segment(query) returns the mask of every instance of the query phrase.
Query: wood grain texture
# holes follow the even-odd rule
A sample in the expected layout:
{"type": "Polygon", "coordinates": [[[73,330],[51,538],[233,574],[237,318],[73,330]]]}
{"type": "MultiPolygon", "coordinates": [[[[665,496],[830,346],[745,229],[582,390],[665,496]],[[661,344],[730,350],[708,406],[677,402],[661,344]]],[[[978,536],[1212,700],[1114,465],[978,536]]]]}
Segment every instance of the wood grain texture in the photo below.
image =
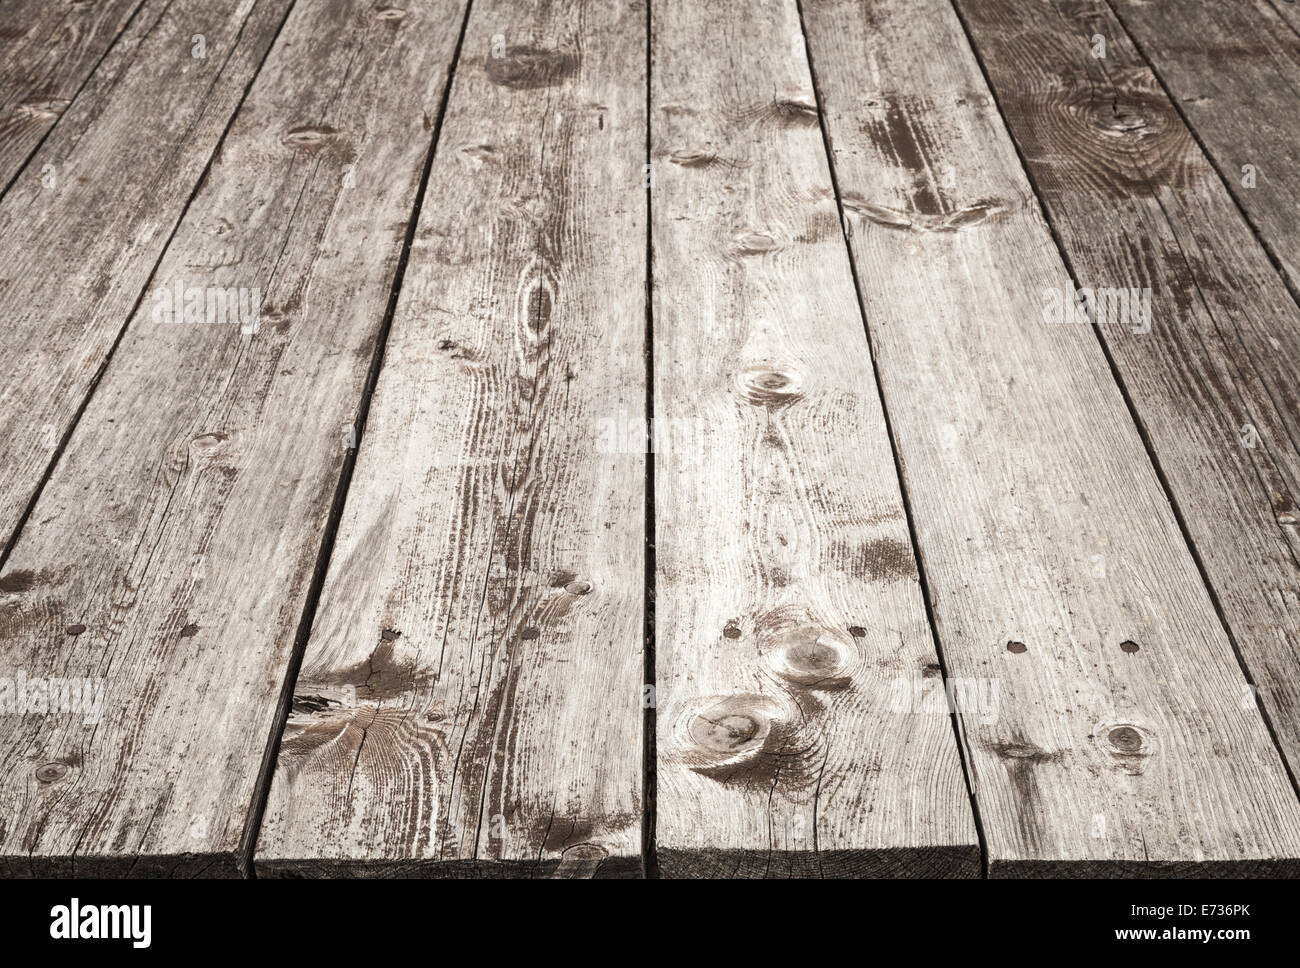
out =
{"type": "MultiPolygon", "coordinates": [[[[7,186],[81,89],[91,73],[143,4],[141,0],[101,0],[97,2],[50,2],[46,0],[6,0],[0,29],[0,190],[7,186]]],[[[131,40],[139,43],[145,31],[132,31],[131,40]]],[[[38,169],[31,176],[38,180],[42,174],[38,169]]]]}
{"type": "Polygon", "coordinates": [[[957,17],[946,0],[807,0],[804,14],[865,309],[910,500],[942,652],[950,675],[987,680],[999,699],[992,722],[958,712],[992,874],[1263,874],[1295,871],[1300,852],[1300,807],[1232,650],[1091,326],[1045,323],[1044,292],[1070,283],[957,17]]]}
{"type": "Polygon", "coordinates": [[[151,275],[229,120],[269,48],[289,6],[289,0],[248,0],[238,5],[176,0],[134,21],[132,34],[112,51],[28,165],[36,173],[51,165],[56,176],[50,186],[39,178],[19,179],[0,203],[0,343],[6,351],[0,363],[0,490],[0,549],[8,543],[151,275]],[[206,36],[206,58],[193,58],[193,34],[206,36]]]}
{"type": "Polygon", "coordinates": [[[1300,312],[1225,187],[1103,0],[1067,0],[1032,5],[958,0],[980,56],[1080,285],[1092,291],[1150,289],[1150,330],[1094,301],[1093,312],[1254,682],[1294,773],[1300,768],[1300,608],[1300,541],[1296,525],[1300,495],[1300,396],[1293,367],[1300,356],[1300,312]],[[1092,57],[1089,38],[1099,34],[1110,38],[1105,59],[1092,57]]]}
{"type": "Polygon", "coordinates": [[[1271,8],[1295,33],[1300,34],[1300,7],[1295,0],[1267,0],[1271,8]]]}
{"type": "Polygon", "coordinates": [[[762,4],[739,17],[735,5],[656,0],[652,13],[653,212],[656,475],[657,856],[663,876],[979,876],[978,841],[963,776],[840,222],[795,1],[762,4]]]}
{"type": "Polygon", "coordinates": [[[34,676],[103,680],[102,718],[56,714],[0,717],[0,844],[10,874],[230,875],[248,863],[254,798],[262,787],[279,698],[402,249],[463,15],[460,0],[407,0],[401,17],[378,15],[368,2],[332,0],[296,5],[159,268],[149,295],[130,326],[0,577],[0,665],[34,676]],[[176,285],[200,295],[252,290],[239,318],[172,318],[160,297],[176,285]]]}
{"type": "Polygon", "coordinates": [[[1295,134],[1295,119],[1300,116],[1300,36],[1266,0],[1241,0],[1229,4],[1212,0],[1114,0],[1111,6],[1187,118],[1235,198],[1284,273],[1293,295],[1300,299],[1300,187],[1300,151],[1295,134]],[[1245,186],[1248,165],[1254,167],[1254,186],[1245,186]]]}
{"type": "Polygon", "coordinates": [[[618,876],[640,871],[645,459],[642,439],[623,450],[607,434],[609,422],[645,414],[644,6],[639,2],[553,2],[527,10],[499,0],[473,4],[401,297],[276,769],[256,861],[258,875],[618,876]]]}

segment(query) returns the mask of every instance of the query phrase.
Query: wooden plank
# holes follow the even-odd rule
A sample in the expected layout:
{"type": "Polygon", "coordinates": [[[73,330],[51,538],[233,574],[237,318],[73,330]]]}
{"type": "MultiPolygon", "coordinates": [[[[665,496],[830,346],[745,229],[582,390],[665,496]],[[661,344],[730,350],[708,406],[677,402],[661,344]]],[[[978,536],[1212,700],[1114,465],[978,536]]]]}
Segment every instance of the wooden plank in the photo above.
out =
{"type": "Polygon", "coordinates": [[[1294,361],[1300,360],[1300,312],[1205,155],[1103,0],[1026,7],[1004,0],[958,1],[1001,107],[1081,286],[1096,292],[1149,290],[1150,328],[1093,300],[1092,310],[1240,650],[1294,774],[1300,767],[1300,685],[1293,676],[1300,659],[1300,547],[1296,524],[1300,490],[1300,393],[1295,384],[1294,361]],[[1093,57],[1091,37],[1109,37],[1105,58],[1093,57]]]}
{"type": "MultiPolygon", "coordinates": [[[[104,0],[100,2],[52,3],[47,0],[10,0],[5,7],[5,22],[0,28],[0,191],[8,185],[84,85],[87,79],[142,6],[142,0],[104,0]]],[[[138,44],[145,32],[133,31],[130,39],[138,44]]],[[[32,176],[39,179],[42,173],[38,170],[32,176]]]]}
{"type": "Polygon", "coordinates": [[[1279,19],[1277,11],[1264,0],[1224,3],[1213,0],[1141,0],[1115,0],[1111,7],[1177,103],[1276,263],[1280,265],[1294,296],[1300,297],[1300,174],[1293,119],[1300,115],[1300,34],[1279,19]]]}
{"type": "Polygon", "coordinates": [[[132,34],[113,50],[29,164],[32,172],[53,171],[53,180],[23,179],[13,185],[0,204],[0,345],[6,349],[0,368],[0,512],[0,549],[7,547],[106,358],[138,300],[219,139],[283,21],[291,0],[249,0],[236,6],[177,0],[133,23],[132,34]],[[205,58],[192,57],[197,33],[206,38],[205,58]]]}
{"type": "Polygon", "coordinates": [[[644,8],[642,3],[556,2],[525,13],[506,0],[474,3],[388,347],[280,755],[256,859],[258,874],[605,876],[636,874],[640,868],[645,483],[642,444],[625,453],[603,439],[611,420],[645,414],[644,8]]]}
{"type": "Polygon", "coordinates": [[[1263,874],[1295,871],[1300,853],[1300,807],[1242,672],[1091,326],[1046,323],[1043,292],[1070,282],[954,11],[945,0],[813,0],[804,4],[805,20],[868,323],[909,495],[943,657],[952,676],[991,679],[1000,697],[994,721],[958,714],[992,874],[1263,874]]]}
{"type": "Polygon", "coordinates": [[[256,796],[264,787],[279,699],[401,254],[464,11],[460,0],[407,0],[400,15],[351,0],[297,4],[159,269],[0,578],[1,665],[28,675],[103,681],[99,721],[72,714],[0,718],[2,849],[11,873],[230,875],[248,864],[256,796]],[[204,311],[230,292],[226,315],[184,316],[199,294],[204,311]],[[165,301],[178,286],[187,299],[165,301]]]}
{"type": "Polygon", "coordinates": [[[740,16],[733,5],[660,0],[652,7],[653,215],[656,471],[657,856],[663,876],[979,876],[978,841],[921,590],[896,472],[840,223],[795,1],[763,4],[740,16]]]}

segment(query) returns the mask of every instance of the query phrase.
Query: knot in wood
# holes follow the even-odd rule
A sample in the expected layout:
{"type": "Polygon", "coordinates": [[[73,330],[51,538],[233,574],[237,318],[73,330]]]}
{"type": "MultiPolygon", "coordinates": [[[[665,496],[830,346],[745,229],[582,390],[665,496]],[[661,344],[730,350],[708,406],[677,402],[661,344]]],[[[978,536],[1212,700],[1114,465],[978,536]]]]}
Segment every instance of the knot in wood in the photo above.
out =
{"type": "Polygon", "coordinates": [[[804,382],[802,374],[793,368],[776,365],[754,365],[742,370],[739,380],[743,396],[752,404],[772,408],[784,407],[800,399],[804,394],[804,382]]]}
{"type": "Polygon", "coordinates": [[[307,125],[291,128],[281,140],[284,145],[292,149],[311,149],[320,147],[332,139],[338,130],[328,125],[307,125]]]}
{"type": "Polygon", "coordinates": [[[485,62],[485,70],[492,83],[514,89],[536,89],[554,85],[575,72],[580,64],[576,55],[563,51],[526,45],[508,47],[502,56],[489,55],[485,62]]]}
{"type": "Polygon", "coordinates": [[[42,783],[53,783],[63,778],[68,772],[68,768],[64,763],[52,762],[41,765],[36,769],[35,774],[38,781],[42,783]]]}
{"type": "Polygon", "coordinates": [[[1141,750],[1143,746],[1142,736],[1137,730],[1130,726],[1120,726],[1110,730],[1107,736],[1108,742],[1119,751],[1123,753],[1135,753],[1141,750]]]}

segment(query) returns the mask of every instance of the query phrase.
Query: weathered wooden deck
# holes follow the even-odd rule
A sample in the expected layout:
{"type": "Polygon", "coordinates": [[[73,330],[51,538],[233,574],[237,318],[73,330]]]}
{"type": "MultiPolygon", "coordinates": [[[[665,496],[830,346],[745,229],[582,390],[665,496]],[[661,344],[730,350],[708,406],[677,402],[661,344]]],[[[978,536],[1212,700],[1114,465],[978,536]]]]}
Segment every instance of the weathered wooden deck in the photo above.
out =
{"type": "Polygon", "coordinates": [[[548,0],[91,0],[0,0],[0,874],[135,876],[740,876],[1293,875],[1300,871],[1300,302],[1300,11],[1284,0],[548,0]]]}

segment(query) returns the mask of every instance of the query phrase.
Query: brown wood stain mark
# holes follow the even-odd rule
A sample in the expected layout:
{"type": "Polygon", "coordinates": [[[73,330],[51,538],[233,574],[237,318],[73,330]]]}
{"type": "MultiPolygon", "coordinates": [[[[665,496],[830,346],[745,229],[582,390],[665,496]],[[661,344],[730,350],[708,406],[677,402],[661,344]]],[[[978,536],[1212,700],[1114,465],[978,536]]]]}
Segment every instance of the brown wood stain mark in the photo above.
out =
{"type": "Polygon", "coordinates": [[[537,89],[556,85],[579,69],[579,57],[571,52],[528,45],[509,46],[503,56],[497,57],[490,54],[485,58],[484,65],[488,77],[494,84],[520,90],[537,89]]]}
{"type": "Polygon", "coordinates": [[[986,743],[987,748],[1002,759],[1038,765],[1043,763],[1058,762],[1062,760],[1064,755],[1061,751],[1050,752],[1030,743],[1022,742],[986,743]]]}
{"type": "Polygon", "coordinates": [[[358,702],[381,702],[410,696],[422,692],[433,680],[432,676],[415,665],[405,653],[399,653],[396,639],[381,638],[367,659],[324,676],[314,675],[310,681],[300,684],[299,690],[329,693],[349,686],[355,688],[358,702]]]}
{"type": "Polygon", "coordinates": [[[1036,849],[1044,840],[1049,831],[1049,821],[1041,815],[1041,798],[1040,769],[1064,761],[1064,751],[1047,751],[1015,734],[1012,739],[998,743],[987,743],[983,746],[1005,767],[1011,788],[1016,794],[1010,803],[1021,838],[1032,849],[1036,849]]]}
{"type": "Polygon", "coordinates": [[[867,577],[873,581],[910,580],[919,578],[918,571],[913,551],[909,543],[894,538],[877,538],[869,541],[863,546],[861,560],[866,570],[867,577]]]}
{"type": "Polygon", "coordinates": [[[862,131],[883,157],[892,159],[895,165],[911,177],[910,207],[913,213],[924,216],[942,216],[948,210],[939,187],[942,172],[936,160],[943,155],[942,137],[931,129],[935,115],[932,103],[928,97],[888,92],[868,98],[865,108],[873,114],[862,126],[862,131]]]}
{"type": "Polygon", "coordinates": [[[15,570],[0,578],[0,592],[9,593],[21,593],[29,591],[37,585],[37,575],[32,570],[15,570]]]}

